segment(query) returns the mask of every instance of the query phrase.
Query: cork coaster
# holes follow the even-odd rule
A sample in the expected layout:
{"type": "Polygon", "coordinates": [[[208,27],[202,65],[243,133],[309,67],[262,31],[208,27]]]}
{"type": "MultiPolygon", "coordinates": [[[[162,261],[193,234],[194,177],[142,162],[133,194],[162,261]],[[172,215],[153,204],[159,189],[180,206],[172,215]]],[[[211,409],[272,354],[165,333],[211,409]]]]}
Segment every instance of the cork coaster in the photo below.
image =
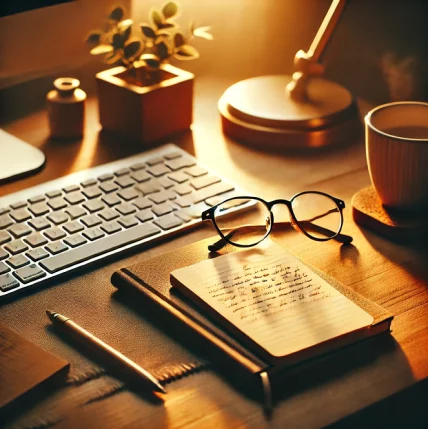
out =
{"type": "Polygon", "coordinates": [[[405,212],[384,208],[373,187],[369,186],[358,191],[352,198],[353,213],[353,217],[356,223],[394,240],[401,241],[412,241],[420,239],[426,239],[428,236],[428,218],[427,211],[419,212],[405,212]]]}

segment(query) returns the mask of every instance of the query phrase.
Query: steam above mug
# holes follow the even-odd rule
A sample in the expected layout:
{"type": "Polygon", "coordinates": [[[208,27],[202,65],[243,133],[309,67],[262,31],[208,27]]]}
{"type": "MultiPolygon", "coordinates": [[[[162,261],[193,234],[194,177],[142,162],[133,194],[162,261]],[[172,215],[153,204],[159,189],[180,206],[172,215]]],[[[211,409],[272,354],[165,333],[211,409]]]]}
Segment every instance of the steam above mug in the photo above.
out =
{"type": "Polygon", "coordinates": [[[416,210],[428,206],[428,103],[418,102],[396,102],[379,106],[369,112],[365,118],[366,140],[366,153],[371,182],[383,204],[387,207],[409,210],[416,210]]]}

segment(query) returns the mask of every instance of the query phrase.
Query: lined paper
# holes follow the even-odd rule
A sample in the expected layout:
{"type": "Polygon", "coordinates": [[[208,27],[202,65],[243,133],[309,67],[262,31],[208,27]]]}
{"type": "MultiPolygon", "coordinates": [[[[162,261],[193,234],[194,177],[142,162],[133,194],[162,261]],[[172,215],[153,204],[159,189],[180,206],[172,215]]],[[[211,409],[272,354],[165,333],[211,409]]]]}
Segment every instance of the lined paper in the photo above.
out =
{"type": "Polygon", "coordinates": [[[225,255],[171,272],[172,282],[183,294],[198,302],[202,301],[218,321],[228,327],[234,327],[251,339],[273,357],[278,358],[306,349],[323,342],[369,326],[373,323],[373,317],[358,306],[302,263],[295,257],[274,243],[268,242],[267,246],[254,248],[244,251],[225,255]]]}

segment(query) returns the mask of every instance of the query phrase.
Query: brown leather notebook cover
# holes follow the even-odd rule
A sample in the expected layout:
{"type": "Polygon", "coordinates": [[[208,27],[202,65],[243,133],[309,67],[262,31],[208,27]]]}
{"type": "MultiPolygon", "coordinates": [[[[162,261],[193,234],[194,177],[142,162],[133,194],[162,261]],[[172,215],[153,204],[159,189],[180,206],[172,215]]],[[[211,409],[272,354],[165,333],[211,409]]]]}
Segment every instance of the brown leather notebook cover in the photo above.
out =
{"type": "Polygon", "coordinates": [[[69,363],[58,357],[44,350],[35,344],[29,341],[14,331],[0,324],[0,412],[2,408],[12,404],[17,398],[56,376],[61,377],[65,374],[69,367],[69,363]]]}
{"type": "MultiPolygon", "coordinates": [[[[133,293],[144,301],[148,305],[154,306],[163,311],[162,317],[170,317],[176,329],[180,326],[186,328],[186,336],[181,337],[188,340],[191,333],[204,342],[200,347],[201,352],[210,353],[208,358],[214,362],[216,358],[211,353],[218,353],[218,358],[223,357],[231,372],[256,374],[267,371],[270,376],[280,373],[285,368],[273,366],[254,354],[197,309],[190,301],[170,286],[170,273],[176,269],[194,264],[210,257],[215,257],[221,254],[208,254],[208,246],[216,239],[210,238],[141,262],[135,265],[116,271],[112,276],[111,281],[116,288],[133,293]],[[209,350],[205,349],[210,345],[214,346],[209,350]]],[[[393,315],[385,310],[377,304],[365,298],[314,267],[309,267],[333,286],[363,309],[373,316],[374,320],[371,328],[361,333],[359,338],[353,338],[352,342],[389,330],[393,315]]],[[[229,246],[225,251],[240,251],[235,247],[229,246]]],[[[348,345],[344,342],[341,346],[348,345]]]]}

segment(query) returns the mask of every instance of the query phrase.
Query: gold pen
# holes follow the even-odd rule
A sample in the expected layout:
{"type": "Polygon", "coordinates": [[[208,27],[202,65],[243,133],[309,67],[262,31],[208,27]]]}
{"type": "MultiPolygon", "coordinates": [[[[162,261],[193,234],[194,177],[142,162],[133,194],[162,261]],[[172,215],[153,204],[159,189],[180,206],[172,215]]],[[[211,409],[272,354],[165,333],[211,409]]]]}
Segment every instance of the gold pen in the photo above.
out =
{"type": "Polygon", "coordinates": [[[140,381],[145,384],[153,390],[162,393],[166,393],[166,391],[154,376],[131,360],[92,334],[81,327],[70,319],[60,314],[50,310],[46,310],[47,315],[54,325],[60,326],[64,332],[66,332],[82,343],[89,347],[103,357],[109,360],[111,364],[125,375],[129,376],[134,382],[140,381]]]}

